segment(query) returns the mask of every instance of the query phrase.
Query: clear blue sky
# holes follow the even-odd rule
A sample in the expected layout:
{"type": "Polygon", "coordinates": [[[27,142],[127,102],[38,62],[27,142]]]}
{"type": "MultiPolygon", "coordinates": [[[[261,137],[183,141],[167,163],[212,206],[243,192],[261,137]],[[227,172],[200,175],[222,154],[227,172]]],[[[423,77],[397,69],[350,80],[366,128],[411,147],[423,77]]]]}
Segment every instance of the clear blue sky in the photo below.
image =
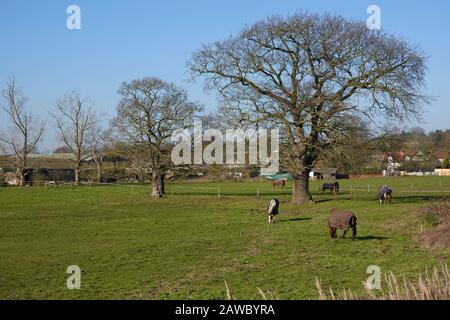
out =
{"type": "MultiPolygon", "coordinates": [[[[312,0],[230,0],[225,1],[205,0],[127,0],[73,0],[69,1],[61,0],[34,1],[26,0],[0,0],[0,88],[9,76],[14,76],[29,98],[29,107],[34,111],[43,115],[54,105],[56,99],[68,90],[78,90],[84,96],[88,96],[103,114],[105,121],[113,116],[119,98],[116,92],[121,82],[147,76],[154,76],[185,86],[192,98],[204,103],[207,109],[213,109],[215,105],[215,96],[203,91],[203,83],[187,84],[186,63],[192,53],[200,44],[223,39],[233,33],[237,33],[243,26],[271,14],[288,14],[300,9],[312,12],[329,12],[364,20],[368,17],[366,10],[369,5],[375,4],[381,7],[383,29],[420,45],[430,57],[426,93],[437,98],[427,109],[423,126],[426,130],[450,128],[450,2],[446,0],[418,1],[312,0]],[[67,30],[66,25],[66,8],[73,3],[81,7],[82,30],[67,30]]],[[[54,145],[53,132],[50,125],[46,138],[54,145]]],[[[4,116],[0,115],[0,125],[5,125],[4,116]]]]}

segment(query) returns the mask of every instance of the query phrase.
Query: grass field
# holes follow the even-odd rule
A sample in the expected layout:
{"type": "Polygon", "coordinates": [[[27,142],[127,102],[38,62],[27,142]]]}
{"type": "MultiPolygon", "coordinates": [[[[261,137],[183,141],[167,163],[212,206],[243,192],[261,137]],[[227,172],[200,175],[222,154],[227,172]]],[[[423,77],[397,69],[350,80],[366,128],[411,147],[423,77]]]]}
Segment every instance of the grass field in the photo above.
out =
{"type": "Polygon", "coordinates": [[[414,213],[415,209],[441,197],[450,196],[450,178],[431,177],[415,178],[407,177],[340,181],[343,192],[337,197],[318,194],[319,182],[314,182],[311,188],[318,203],[294,208],[290,203],[289,190],[273,191],[269,182],[191,182],[168,184],[166,199],[151,199],[149,186],[114,186],[47,188],[41,187],[19,188],[0,188],[0,299],[226,299],[224,280],[226,280],[235,299],[260,299],[259,287],[271,297],[279,299],[316,299],[315,276],[319,277],[324,285],[337,289],[345,287],[358,291],[367,277],[366,268],[370,265],[379,265],[383,272],[393,271],[397,276],[412,279],[442,261],[450,262],[450,256],[446,251],[421,249],[411,240],[424,226],[414,213]],[[353,210],[359,218],[358,241],[329,239],[326,224],[330,209],[335,208],[353,210]],[[280,215],[276,224],[268,225],[264,212],[270,197],[276,195],[282,202],[280,215]],[[66,286],[66,270],[69,265],[79,265],[82,271],[81,290],[68,290],[66,286]],[[394,190],[394,201],[392,205],[380,206],[375,198],[376,187],[387,182],[394,190]]]}

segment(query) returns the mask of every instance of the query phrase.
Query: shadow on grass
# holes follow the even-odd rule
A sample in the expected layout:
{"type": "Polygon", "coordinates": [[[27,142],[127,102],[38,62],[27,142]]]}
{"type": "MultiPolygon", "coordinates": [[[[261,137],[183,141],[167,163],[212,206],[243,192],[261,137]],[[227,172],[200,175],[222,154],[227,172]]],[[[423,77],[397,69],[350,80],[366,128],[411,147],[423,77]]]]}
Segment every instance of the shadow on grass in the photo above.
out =
{"type": "Polygon", "coordinates": [[[312,218],[290,218],[292,219],[287,219],[279,220],[279,222],[290,222],[301,221],[305,221],[312,220],[312,218]]]}
{"type": "Polygon", "coordinates": [[[340,200],[353,200],[353,198],[347,197],[333,197],[335,198],[330,198],[314,199],[315,204],[316,203],[320,203],[329,202],[340,200]]]}
{"type": "Polygon", "coordinates": [[[373,236],[369,235],[369,236],[358,237],[357,235],[356,240],[360,241],[377,240],[382,240],[391,239],[387,237],[377,236],[373,236]]]}

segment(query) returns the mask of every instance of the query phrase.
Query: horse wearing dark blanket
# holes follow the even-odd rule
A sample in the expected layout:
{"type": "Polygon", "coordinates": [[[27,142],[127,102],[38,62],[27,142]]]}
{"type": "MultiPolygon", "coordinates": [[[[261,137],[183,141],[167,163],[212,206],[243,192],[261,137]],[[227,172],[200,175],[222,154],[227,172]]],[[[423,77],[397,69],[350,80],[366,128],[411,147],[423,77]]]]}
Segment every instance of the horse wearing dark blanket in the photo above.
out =
{"type": "Polygon", "coordinates": [[[377,197],[380,203],[381,204],[385,204],[386,202],[391,203],[392,197],[392,189],[391,189],[386,185],[380,188],[378,192],[377,197]]]}
{"type": "Polygon", "coordinates": [[[324,192],[328,190],[335,195],[336,195],[337,192],[339,192],[339,187],[340,187],[338,182],[334,182],[336,183],[325,183],[322,185],[321,192],[324,192]]]}
{"type": "Polygon", "coordinates": [[[344,230],[342,238],[344,239],[349,229],[353,230],[352,231],[352,240],[356,240],[355,239],[357,232],[357,219],[353,212],[347,211],[340,211],[332,208],[328,224],[329,229],[329,233],[332,238],[337,238],[337,229],[344,230]]]}

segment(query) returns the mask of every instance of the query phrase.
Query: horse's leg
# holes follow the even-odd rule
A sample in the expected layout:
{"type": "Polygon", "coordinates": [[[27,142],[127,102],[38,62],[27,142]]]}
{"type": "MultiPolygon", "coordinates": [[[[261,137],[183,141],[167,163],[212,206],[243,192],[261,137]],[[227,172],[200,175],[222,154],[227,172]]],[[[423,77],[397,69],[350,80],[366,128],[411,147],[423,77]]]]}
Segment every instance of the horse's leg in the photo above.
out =
{"type": "Polygon", "coordinates": [[[356,226],[352,226],[352,239],[354,242],[357,232],[356,226]]]}
{"type": "Polygon", "coordinates": [[[343,232],[342,239],[345,239],[346,234],[348,230],[344,230],[343,232]]]}
{"type": "Polygon", "coordinates": [[[330,234],[331,238],[336,238],[337,236],[337,228],[330,227],[330,234]]]}

